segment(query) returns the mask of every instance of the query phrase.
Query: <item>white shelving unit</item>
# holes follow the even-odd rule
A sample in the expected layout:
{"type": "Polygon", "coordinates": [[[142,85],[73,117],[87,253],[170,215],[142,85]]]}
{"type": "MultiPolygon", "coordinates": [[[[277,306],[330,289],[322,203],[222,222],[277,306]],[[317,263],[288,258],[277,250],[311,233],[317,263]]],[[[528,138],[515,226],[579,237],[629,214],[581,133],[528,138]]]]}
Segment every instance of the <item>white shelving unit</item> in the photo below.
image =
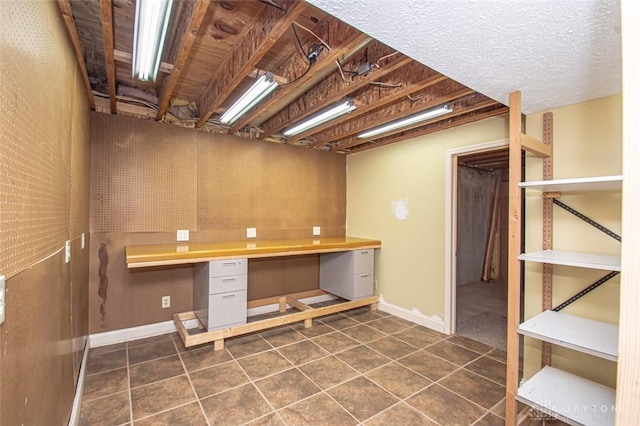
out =
{"type": "MultiPolygon", "coordinates": [[[[614,425],[615,390],[549,366],[546,366],[518,388],[516,398],[540,411],[574,425],[614,425]]],[[[517,330],[519,334],[615,362],[617,361],[618,327],[614,325],[547,310],[520,324],[517,330]]],[[[523,261],[620,272],[620,256],[550,249],[520,254],[518,259],[523,261]]],[[[521,182],[519,187],[544,192],[573,192],[619,191],[622,186],[622,176],[599,177],[528,182],[521,182]]]]}
{"type": "Polygon", "coordinates": [[[611,388],[598,384],[555,368],[547,366],[533,377],[525,382],[518,390],[516,399],[542,412],[572,425],[602,426],[614,424],[615,390],[611,388]]]}
{"type": "Polygon", "coordinates": [[[618,354],[618,327],[615,325],[587,319],[552,311],[545,311],[526,321],[519,326],[518,330],[520,334],[572,349],[615,362],[618,354]]]}
{"type": "Polygon", "coordinates": [[[620,191],[622,187],[622,175],[614,176],[590,177],[568,179],[564,179],[540,181],[522,182],[518,185],[522,188],[537,190],[543,192],[584,192],[607,191],[620,191]]]}
{"type": "Polygon", "coordinates": [[[578,267],[614,271],[620,271],[620,256],[604,255],[589,253],[568,251],[552,250],[543,250],[541,251],[520,254],[517,259],[521,260],[535,262],[578,267]]]}
{"type": "Polygon", "coordinates": [[[572,179],[553,179],[552,147],[553,143],[553,116],[549,113],[543,114],[542,142],[522,134],[521,99],[520,92],[512,92],[510,97],[509,238],[509,282],[507,330],[507,366],[505,424],[513,426],[518,422],[516,399],[541,412],[573,425],[615,425],[615,390],[551,366],[552,362],[552,344],[617,363],[618,327],[615,325],[553,311],[553,265],[612,271],[558,307],[564,307],[605,282],[621,270],[620,256],[572,251],[553,250],[553,205],[556,204],[619,241],[619,237],[589,218],[554,199],[568,193],[591,193],[597,198],[599,192],[622,191],[622,176],[585,177],[572,179]],[[522,198],[522,189],[539,191],[542,199],[542,251],[522,253],[522,198]],[[541,263],[542,312],[521,323],[523,261],[541,263]],[[519,372],[521,335],[541,341],[541,359],[543,368],[527,380],[521,383],[519,372]],[[541,158],[544,181],[522,182],[523,173],[522,150],[541,158]]]}

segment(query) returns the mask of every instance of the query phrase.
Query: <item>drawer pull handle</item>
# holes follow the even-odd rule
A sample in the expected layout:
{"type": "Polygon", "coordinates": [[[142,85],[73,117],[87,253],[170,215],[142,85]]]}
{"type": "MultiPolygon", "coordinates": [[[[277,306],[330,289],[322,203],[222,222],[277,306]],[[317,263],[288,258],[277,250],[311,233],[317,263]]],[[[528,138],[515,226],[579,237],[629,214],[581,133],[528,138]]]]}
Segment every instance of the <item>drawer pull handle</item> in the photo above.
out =
{"type": "Polygon", "coordinates": [[[231,299],[236,297],[236,295],[234,294],[229,294],[231,295],[226,295],[222,296],[222,299],[231,299]]]}
{"type": "Polygon", "coordinates": [[[366,251],[361,251],[362,256],[363,255],[368,254],[368,250],[364,250],[366,251]]]}
{"type": "Polygon", "coordinates": [[[369,273],[365,274],[361,274],[360,277],[362,278],[366,278],[370,276],[372,274],[368,274],[369,273]]]}
{"type": "Polygon", "coordinates": [[[235,266],[236,264],[236,262],[234,261],[230,262],[223,262],[223,266],[235,266]]]}
{"type": "Polygon", "coordinates": [[[236,280],[235,276],[234,278],[226,278],[221,281],[223,282],[235,282],[236,280]]]}

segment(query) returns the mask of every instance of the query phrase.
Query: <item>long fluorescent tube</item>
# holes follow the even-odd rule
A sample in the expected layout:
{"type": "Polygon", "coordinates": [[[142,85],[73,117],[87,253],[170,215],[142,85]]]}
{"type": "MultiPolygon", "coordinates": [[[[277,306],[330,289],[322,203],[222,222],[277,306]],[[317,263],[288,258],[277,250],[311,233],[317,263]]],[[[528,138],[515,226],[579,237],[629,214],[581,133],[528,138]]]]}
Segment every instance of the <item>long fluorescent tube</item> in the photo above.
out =
{"type": "Polygon", "coordinates": [[[358,138],[367,138],[385,133],[400,128],[404,127],[446,114],[452,112],[452,106],[448,104],[443,105],[443,106],[418,113],[374,128],[357,135],[358,138]]]}
{"type": "Polygon", "coordinates": [[[173,0],[136,0],[135,23],[132,68],[132,78],[144,81],[155,81],[157,76],[160,64],[168,26],[172,9],[173,0]]]}
{"type": "Polygon", "coordinates": [[[223,124],[230,125],[243,115],[270,93],[278,87],[278,83],[276,82],[272,73],[267,72],[255,81],[253,85],[229,108],[225,112],[221,117],[220,120],[223,124]]]}
{"type": "Polygon", "coordinates": [[[326,122],[334,119],[350,112],[356,109],[356,106],[352,98],[346,98],[341,101],[323,110],[296,124],[289,128],[284,130],[283,134],[287,137],[296,135],[326,122]]]}

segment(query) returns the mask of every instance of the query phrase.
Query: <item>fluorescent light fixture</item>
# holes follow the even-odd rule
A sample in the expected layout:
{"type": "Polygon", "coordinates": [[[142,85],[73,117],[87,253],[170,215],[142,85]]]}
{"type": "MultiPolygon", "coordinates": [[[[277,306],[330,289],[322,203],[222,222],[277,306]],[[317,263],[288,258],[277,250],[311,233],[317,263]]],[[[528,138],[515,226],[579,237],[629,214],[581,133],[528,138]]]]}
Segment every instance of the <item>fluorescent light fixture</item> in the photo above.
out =
{"type": "Polygon", "coordinates": [[[168,26],[172,9],[173,0],[136,0],[135,23],[133,52],[132,69],[132,78],[144,81],[155,81],[157,76],[160,64],[168,26]]]}
{"type": "Polygon", "coordinates": [[[255,81],[251,87],[229,108],[225,112],[221,117],[220,120],[223,124],[230,125],[243,115],[270,93],[278,87],[278,83],[276,82],[272,73],[267,72],[255,81]]]}
{"type": "Polygon", "coordinates": [[[451,112],[453,107],[449,104],[445,104],[445,105],[432,109],[420,112],[386,124],[374,128],[357,135],[358,138],[367,138],[385,133],[397,129],[434,118],[451,112]]]}
{"type": "Polygon", "coordinates": [[[356,109],[356,106],[352,98],[346,98],[341,101],[323,110],[296,124],[291,127],[284,130],[283,134],[288,137],[296,135],[324,123],[339,117],[356,109]]]}

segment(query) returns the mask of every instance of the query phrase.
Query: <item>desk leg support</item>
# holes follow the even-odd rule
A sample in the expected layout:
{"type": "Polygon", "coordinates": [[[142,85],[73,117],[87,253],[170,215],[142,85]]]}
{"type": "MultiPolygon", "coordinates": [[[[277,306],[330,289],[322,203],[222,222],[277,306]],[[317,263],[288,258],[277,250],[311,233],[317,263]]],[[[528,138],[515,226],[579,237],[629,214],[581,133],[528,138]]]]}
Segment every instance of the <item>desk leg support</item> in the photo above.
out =
{"type": "Polygon", "coordinates": [[[378,303],[372,303],[370,306],[370,310],[372,311],[376,311],[378,308],[378,303]]]}
{"type": "Polygon", "coordinates": [[[279,300],[279,311],[280,313],[284,313],[286,310],[287,303],[286,302],[286,297],[281,297],[279,300]]]}
{"type": "Polygon", "coordinates": [[[304,329],[311,328],[313,324],[312,321],[313,321],[312,318],[311,318],[304,320],[304,329]]]}
{"type": "Polygon", "coordinates": [[[221,340],[215,340],[214,343],[214,351],[218,351],[224,349],[224,339],[219,339],[221,340]]]}

